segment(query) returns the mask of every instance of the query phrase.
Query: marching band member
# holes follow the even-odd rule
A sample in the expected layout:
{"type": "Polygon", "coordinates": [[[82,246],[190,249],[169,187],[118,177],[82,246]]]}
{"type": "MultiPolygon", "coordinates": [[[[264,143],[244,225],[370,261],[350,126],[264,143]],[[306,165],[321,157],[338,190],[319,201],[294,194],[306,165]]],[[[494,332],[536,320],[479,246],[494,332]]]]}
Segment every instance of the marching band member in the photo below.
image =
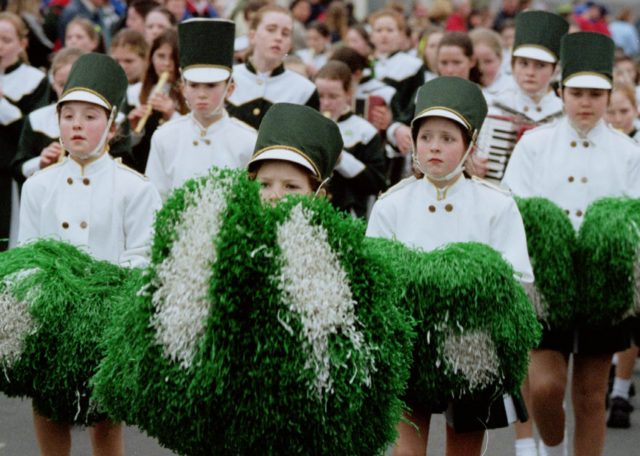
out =
{"type": "MultiPolygon", "coordinates": [[[[605,196],[623,196],[638,197],[640,193],[640,149],[631,139],[607,126],[603,119],[611,95],[614,48],[614,42],[604,35],[586,32],[565,35],[562,39],[560,57],[562,69],[561,96],[566,116],[557,122],[540,127],[526,133],[516,146],[502,183],[522,197],[545,197],[564,209],[576,231],[580,228],[586,208],[594,201],[605,196]]],[[[603,451],[605,432],[605,398],[610,363],[612,354],[630,346],[630,333],[624,322],[608,327],[589,327],[577,324],[568,330],[545,329],[539,347],[532,352],[529,376],[532,415],[541,437],[543,450],[550,456],[563,455],[566,450],[563,446],[565,425],[564,397],[568,374],[568,359],[573,354],[572,394],[575,423],[574,452],[578,455],[600,455],[603,451]]]]}
{"type": "Polygon", "coordinates": [[[191,110],[189,114],[168,122],[155,131],[151,140],[151,147],[145,173],[165,199],[171,190],[180,186],[188,179],[206,174],[210,166],[237,168],[245,168],[255,147],[256,131],[239,121],[229,117],[224,107],[225,99],[235,91],[232,80],[233,50],[235,27],[232,21],[218,19],[192,19],[178,25],[183,94],[191,110]],[[218,45],[202,48],[198,43],[214,43],[218,45]]]}

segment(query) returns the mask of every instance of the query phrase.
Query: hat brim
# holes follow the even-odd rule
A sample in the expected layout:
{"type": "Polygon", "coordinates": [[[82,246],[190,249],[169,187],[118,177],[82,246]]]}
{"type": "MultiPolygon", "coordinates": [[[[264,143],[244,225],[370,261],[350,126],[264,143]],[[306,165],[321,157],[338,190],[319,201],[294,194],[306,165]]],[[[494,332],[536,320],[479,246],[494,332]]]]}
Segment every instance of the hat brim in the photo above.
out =
{"type": "Polygon", "coordinates": [[[182,70],[182,76],[185,80],[196,83],[214,83],[227,80],[231,76],[231,72],[229,69],[221,67],[215,67],[199,66],[197,67],[186,68],[182,70]]]}
{"type": "Polygon", "coordinates": [[[527,58],[537,60],[544,62],[553,64],[557,62],[556,56],[551,52],[544,48],[540,46],[532,46],[525,45],[521,46],[513,50],[512,56],[515,57],[527,58]]]}
{"type": "Polygon", "coordinates": [[[260,161],[269,160],[278,160],[290,162],[300,165],[312,172],[313,176],[317,176],[317,173],[312,163],[310,163],[305,157],[294,151],[289,149],[285,149],[273,148],[275,149],[270,149],[253,157],[248,164],[248,168],[253,164],[260,161]]]}
{"type": "Polygon", "coordinates": [[[456,112],[452,110],[440,108],[435,108],[426,110],[419,114],[413,119],[412,124],[419,119],[430,117],[442,117],[456,122],[462,125],[465,129],[469,130],[470,126],[466,119],[456,112]]]}
{"type": "Polygon", "coordinates": [[[593,74],[578,74],[568,77],[563,84],[564,87],[575,88],[598,89],[603,89],[608,90],[612,89],[612,84],[610,80],[604,76],[595,73],[593,74]]]}
{"type": "Polygon", "coordinates": [[[102,107],[110,111],[111,107],[104,99],[94,92],[87,89],[75,89],[65,93],[57,102],[57,106],[59,106],[63,103],[71,101],[78,101],[85,102],[97,105],[102,107]]]}

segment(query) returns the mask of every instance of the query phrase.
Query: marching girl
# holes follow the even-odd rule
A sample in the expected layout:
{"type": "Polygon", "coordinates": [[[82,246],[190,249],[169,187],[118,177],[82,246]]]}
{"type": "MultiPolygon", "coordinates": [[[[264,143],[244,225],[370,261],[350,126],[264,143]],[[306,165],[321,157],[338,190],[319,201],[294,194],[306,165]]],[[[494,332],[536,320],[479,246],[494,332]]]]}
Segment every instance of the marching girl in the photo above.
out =
{"type": "Polygon", "coordinates": [[[338,124],[344,145],[344,149],[340,155],[330,186],[333,204],[341,209],[359,217],[366,217],[370,201],[379,192],[385,188],[385,157],[382,141],[376,128],[366,120],[354,114],[351,109],[352,102],[351,73],[347,65],[337,61],[330,61],[318,72],[315,81],[320,97],[320,108],[322,113],[333,120],[338,124]]]}
{"type": "Polygon", "coordinates": [[[165,8],[161,7],[157,7],[148,12],[144,20],[144,36],[149,46],[152,46],[155,40],[166,31],[172,28],[176,25],[176,21],[173,15],[165,8]]]}
{"type": "Polygon", "coordinates": [[[96,30],[96,26],[90,21],[83,17],[77,17],[70,21],[65,30],[65,48],[78,48],[83,50],[86,52],[104,52],[104,47],[100,33],[96,30]]]}
{"type": "MultiPolygon", "coordinates": [[[[597,199],[608,196],[627,196],[636,197],[640,196],[640,149],[631,139],[607,126],[603,120],[611,95],[614,45],[610,38],[597,33],[580,32],[563,36],[561,44],[562,87],[561,96],[566,116],[557,122],[537,128],[527,133],[517,144],[502,183],[522,197],[546,197],[565,210],[574,228],[578,231],[588,205],[597,199]]],[[[605,398],[610,363],[613,353],[628,348],[630,341],[629,331],[624,323],[610,327],[598,328],[580,326],[564,331],[545,328],[539,347],[532,352],[529,376],[531,411],[548,456],[563,455],[565,412],[563,406],[568,373],[568,359],[573,354],[572,397],[575,420],[574,453],[578,456],[600,455],[603,451],[605,432],[605,398]]]]}
{"type": "Polygon", "coordinates": [[[111,41],[110,55],[118,62],[125,72],[129,85],[127,91],[127,104],[134,108],[138,103],[139,97],[142,86],[142,82],[147,66],[149,47],[142,34],[134,30],[127,29],[123,29],[116,34],[111,41]]]}
{"type": "Polygon", "coordinates": [[[156,187],[162,197],[166,198],[171,190],[180,186],[188,179],[206,174],[211,166],[235,168],[245,168],[251,157],[255,145],[256,135],[255,130],[239,121],[229,117],[224,107],[225,98],[234,91],[231,77],[235,28],[232,21],[218,19],[191,19],[178,25],[183,93],[191,110],[189,114],[164,124],[153,134],[150,153],[145,173],[156,187]],[[216,47],[200,48],[199,43],[217,43],[216,47]]]}
{"type": "Polygon", "coordinates": [[[440,40],[441,40],[444,34],[443,30],[439,27],[434,26],[430,26],[425,29],[420,38],[418,48],[423,60],[425,70],[424,77],[425,83],[437,77],[437,52],[440,40]]]}
{"type": "Polygon", "coordinates": [[[134,145],[133,150],[134,159],[136,163],[135,169],[141,172],[145,170],[149,153],[151,137],[159,125],[187,113],[188,109],[179,85],[179,66],[177,32],[171,28],[163,33],[154,40],[149,53],[149,61],[142,85],[137,106],[127,115],[134,134],[132,140],[134,145]],[[162,74],[166,74],[165,78],[161,79],[162,74]]]}
{"type": "MultiPolygon", "coordinates": [[[[638,318],[633,318],[632,324],[635,331],[634,336],[634,344],[626,350],[616,353],[617,362],[615,366],[615,374],[609,395],[609,413],[606,426],[613,428],[630,428],[630,417],[633,407],[630,403],[630,389],[636,360],[638,356],[640,340],[640,323],[638,318]]],[[[635,124],[638,112],[634,86],[627,84],[616,84],[612,90],[610,100],[606,115],[606,119],[611,127],[620,131],[640,143],[640,135],[635,124]]]]}
{"type": "MultiPolygon", "coordinates": [[[[31,112],[25,120],[20,136],[16,155],[11,164],[12,172],[15,179],[21,186],[26,179],[38,171],[57,162],[63,158],[63,150],[59,141],[60,135],[56,102],[31,112]]],[[[62,96],[63,89],[65,85],[73,63],[86,52],[77,48],[64,48],[55,55],[51,66],[52,86],[58,99],[62,96]]],[[[116,123],[118,127],[118,133],[111,142],[109,152],[112,157],[120,157],[127,166],[133,163],[129,138],[122,134],[120,121],[124,119],[123,114],[119,113],[116,123]]]]}
{"type": "MultiPolygon", "coordinates": [[[[145,178],[109,156],[107,142],[115,133],[115,117],[125,95],[127,80],[123,71],[113,59],[101,54],[87,54],[79,58],[73,66],[63,93],[58,103],[59,125],[62,145],[71,155],[57,165],[48,167],[28,179],[23,188],[20,215],[19,241],[23,243],[45,237],[57,238],[85,248],[96,258],[125,266],[144,266],[148,261],[154,213],[160,206],[160,199],[154,188],[145,178]]],[[[71,446],[70,424],[55,422],[40,414],[34,407],[34,423],[41,454],[48,456],[69,455],[71,446]]],[[[94,454],[123,455],[122,426],[105,419],[89,429],[94,454]]]]}
{"type": "Polygon", "coordinates": [[[314,77],[318,70],[327,63],[330,51],[331,39],[329,30],[324,23],[314,22],[307,27],[305,41],[307,48],[296,51],[296,55],[301,58],[306,67],[306,73],[310,78],[314,77]]]}
{"type": "MultiPolygon", "coordinates": [[[[530,283],[533,279],[523,223],[516,205],[510,195],[483,181],[466,179],[463,173],[465,160],[472,149],[487,112],[487,106],[481,91],[477,85],[457,77],[440,77],[428,82],[419,90],[416,103],[416,113],[411,125],[414,165],[418,175],[404,180],[380,197],[373,207],[366,233],[369,237],[393,238],[411,247],[428,251],[450,243],[471,241],[485,243],[496,249],[513,267],[520,281],[530,283]]],[[[512,415],[506,411],[521,405],[510,397],[503,402],[476,398],[472,401],[474,412],[456,406],[456,400],[450,404],[454,412],[447,417],[447,455],[480,455],[485,429],[506,426],[507,422],[492,418],[488,423],[487,416],[512,415]],[[496,406],[503,412],[496,413],[496,406]]],[[[399,437],[393,454],[425,455],[431,413],[440,412],[447,406],[435,403],[429,411],[407,404],[414,409],[407,416],[418,428],[404,422],[398,423],[399,437]]]]}
{"type": "Polygon", "coordinates": [[[494,97],[493,105],[497,113],[512,116],[516,116],[528,123],[535,124],[545,123],[555,120],[562,115],[562,103],[555,93],[551,86],[559,58],[561,38],[567,33],[569,25],[561,16],[552,13],[541,11],[526,11],[518,14],[515,21],[516,29],[511,61],[513,74],[517,87],[512,87],[505,92],[494,97]]]}
{"type": "Polygon", "coordinates": [[[265,201],[274,202],[290,194],[325,196],[327,183],[331,177],[338,158],[343,148],[342,138],[336,123],[322,115],[317,111],[308,107],[286,103],[277,103],[266,114],[260,127],[254,153],[248,166],[249,176],[261,184],[260,196],[265,201]],[[314,131],[311,136],[308,131],[314,131]]]}
{"type": "Polygon", "coordinates": [[[21,129],[25,118],[32,111],[49,103],[49,83],[44,73],[26,63],[26,48],[28,40],[28,30],[21,18],[13,13],[1,12],[0,17],[0,70],[0,251],[7,249],[11,226],[14,237],[17,226],[18,196],[17,186],[12,181],[10,166],[16,152],[21,129]]]}
{"type": "Polygon", "coordinates": [[[405,158],[411,146],[409,128],[404,124],[410,120],[412,115],[411,110],[413,99],[417,90],[424,83],[424,68],[421,60],[401,51],[401,45],[404,39],[406,26],[403,16],[394,9],[383,9],[373,13],[370,17],[369,22],[371,26],[371,41],[374,46],[374,54],[375,62],[372,76],[397,90],[392,102],[391,109],[381,106],[374,108],[371,122],[381,130],[386,130],[387,139],[394,148],[387,150],[391,160],[389,173],[391,182],[397,181],[404,172],[406,167],[406,162],[405,158]]]}
{"type": "Polygon", "coordinates": [[[268,5],[257,11],[251,19],[249,38],[253,51],[245,63],[236,65],[233,70],[236,88],[229,98],[227,108],[230,114],[257,129],[269,108],[275,103],[284,102],[306,105],[317,109],[319,105],[318,95],[314,85],[305,77],[284,68],[283,60],[291,47],[293,20],[289,10],[276,5],[268,5]]]}
{"type": "Polygon", "coordinates": [[[502,51],[501,38],[499,34],[492,30],[484,28],[478,28],[470,31],[469,36],[473,44],[474,56],[477,62],[480,73],[480,82],[484,92],[491,98],[503,92],[513,86],[513,80],[504,74],[501,69],[502,61],[502,51]]]}

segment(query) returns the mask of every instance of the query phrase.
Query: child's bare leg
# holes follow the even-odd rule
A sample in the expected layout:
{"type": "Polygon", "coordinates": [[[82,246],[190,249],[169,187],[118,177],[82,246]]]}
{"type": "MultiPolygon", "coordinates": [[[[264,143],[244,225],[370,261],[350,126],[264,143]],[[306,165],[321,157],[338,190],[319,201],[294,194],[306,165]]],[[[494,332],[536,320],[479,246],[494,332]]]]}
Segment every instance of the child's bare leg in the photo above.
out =
{"type": "Polygon", "coordinates": [[[105,420],[98,423],[90,428],[89,430],[93,451],[93,456],[121,456],[124,454],[124,450],[122,426],[120,423],[114,423],[108,420],[105,420]]]}
{"type": "Polygon", "coordinates": [[[42,456],[67,456],[70,454],[71,444],[70,425],[53,421],[39,414],[34,409],[33,414],[35,431],[39,449],[42,456]]]}

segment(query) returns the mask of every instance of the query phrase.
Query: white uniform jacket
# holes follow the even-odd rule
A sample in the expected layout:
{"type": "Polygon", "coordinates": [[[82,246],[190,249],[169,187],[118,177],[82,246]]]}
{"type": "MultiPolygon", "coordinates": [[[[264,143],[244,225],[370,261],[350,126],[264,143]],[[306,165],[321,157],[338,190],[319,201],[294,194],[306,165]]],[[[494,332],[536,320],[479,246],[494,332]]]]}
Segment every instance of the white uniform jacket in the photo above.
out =
{"type": "Polygon", "coordinates": [[[539,196],[549,199],[566,211],[576,231],[580,226],[586,209],[593,201],[608,196],[640,196],[640,147],[630,138],[624,134],[613,130],[601,120],[584,138],[573,128],[566,117],[556,123],[543,126],[527,132],[517,144],[502,183],[512,190],[514,194],[522,197],[539,196]]]}
{"type": "Polygon", "coordinates": [[[550,121],[562,115],[563,109],[562,101],[556,95],[552,90],[548,92],[536,103],[523,91],[517,87],[499,93],[493,99],[493,105],[490,109],[490,113],[495,113],[509,116],[516,115],[522,116],[536,123],[550,121]]]}
{"type": "Polygon", "coordinates": [[[68,157],[62,162],[39,171],[27,180],[23,188],[20,212],[19,243],[23,243],[41,238],[53,238],[63,240],[83,248],[95,258],[130,267],[145,266],[148,262],[155,213],[160,207],[160,198],[152,184],[144,177],[106,154],[84,167],[68,157]]]}
{"type": "Polygon", "coordinates": [[[568,214],[575,229],[580,227],[585,212],[590,203],[603,197],[623,196],[640,197],[640,147],[629,137],[608,127],[602,120],[583,138],[571,125],[567,117],[555,123],[539,127],[526,133],[516,146],[502,182],[507,187],[517,196],[526,197],[538,196],[547,198],[555,203],[568,214]]]}
{"type": "Polygon", "coordinates": [[[222,118],[207,128],[203,127],[189,114],[166,123],[156,130],[152,136],[150,152],[145,173],[165,200],[171,190],[181,186],[189,179],[205,175],[212,166],[223,168],[245,168],[253,153],[257,137],[256,131],[249,126],[228,116],[225,112],[222,118]]]}
{"type": "Polygon", "coordinates": [[[450,243],[459,242],[477,242],[489,245],[500,253],[513,267],[519,280],[526,283],[533,283],[533,273],[528,254],[526,238],[523,222],[515,202],[511,196],[487,183],[468,179],[461,177],[445,191],[440,191],[425,178],[417,180],[413,177],[405,179],[379,198],[373,207],[366,233],[367,236],[395,239],[410,247],[430,251],[450,243]]]}

